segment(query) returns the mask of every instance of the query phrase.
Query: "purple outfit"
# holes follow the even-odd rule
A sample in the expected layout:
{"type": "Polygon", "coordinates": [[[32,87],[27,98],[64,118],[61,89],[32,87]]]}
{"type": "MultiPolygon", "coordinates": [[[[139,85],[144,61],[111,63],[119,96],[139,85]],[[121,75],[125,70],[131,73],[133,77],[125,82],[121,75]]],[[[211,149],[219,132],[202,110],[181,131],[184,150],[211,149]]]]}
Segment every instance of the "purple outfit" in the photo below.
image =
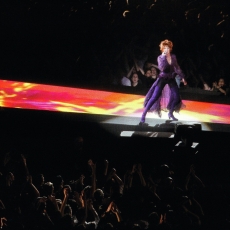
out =
{"type": "Polygon", "coordinates": [[[170,89],[170,96],[167,108],[171,114],[175,111],[179,111],[182,105],[181,99],[179,93],[179,89],[175,80],[175,76],[179,75],[184,79],[184,75],[177,62],[176,56],[173,54],[171,54],[171,64],[169,64],[167,60],[165,55],[160,55],[157,60],[158,62],[158,67],[160,71],[159,77],[158,78],[154,83],[148,92],[146,96],[144,104],[145,108],[142,115],[141,122],[145,122],[145,117],[148,111],[158,111],[162,108],[160,103],[162,95],[162,92],[167,83],[170,89]]]}

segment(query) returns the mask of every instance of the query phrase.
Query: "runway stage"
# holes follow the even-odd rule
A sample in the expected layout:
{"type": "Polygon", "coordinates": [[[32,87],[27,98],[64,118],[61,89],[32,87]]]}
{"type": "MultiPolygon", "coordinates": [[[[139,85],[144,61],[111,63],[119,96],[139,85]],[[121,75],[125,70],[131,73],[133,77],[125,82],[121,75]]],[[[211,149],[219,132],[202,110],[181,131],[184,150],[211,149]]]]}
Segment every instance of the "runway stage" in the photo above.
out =
{"type": "Polygon", "coordinates": [[[27,111],[40,111],[37,118],[41,117],[41,111],[44,111],[47,117],[48,111],[52,112],[52,118],[49,122],[55,121],[54,116],[65,117],[65,122],[94,122],[106,130],[120,136],[129,136],[140,135],[152,137],[173,137],[175,129],[178,125],[194,125],[201,128],[202,131],[226,132],[230,132],[230,104],[215,103],[204,101],[197,101],[197,93],[194,101],[191,93],[191,97],[184,99],[182,94],[183,103],[187,106],[179,114],[175,113],[175,117],[177,117],[179,121],[171,121],[167,119],[167,112],[162,111],[162,116],[160,119],[155,113],[148,113],[146,119],[150,126],[144,127],[137,126],[139,122],[143,109],[144,95],[141,95],[108,91],[66,87],[31,83],[19,82],[4,80],[0,80],[1,89],[0,90],[0,107],[5,108],[14,109],[14,114],[16,110],[25,110],[23,117],[30,113],[27,111]],[[60,114],[69,114],[62,116],[60,114]]]}

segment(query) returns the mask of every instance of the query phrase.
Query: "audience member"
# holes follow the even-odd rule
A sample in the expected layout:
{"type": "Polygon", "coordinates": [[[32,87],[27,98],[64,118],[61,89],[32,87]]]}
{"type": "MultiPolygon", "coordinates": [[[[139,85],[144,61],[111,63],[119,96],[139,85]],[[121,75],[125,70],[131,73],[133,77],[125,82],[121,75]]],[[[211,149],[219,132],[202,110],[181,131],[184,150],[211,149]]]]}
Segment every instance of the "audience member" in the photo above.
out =
{"type": "Polygon", "coordinates": [[[153,65],[152,64],[150,68],[151,72],[151,78],[156,80],[158,76],[157,68],[159,68],[157,66],[153,65]]]}
{"type": "MultiPolygon", "coordinates": [[[[32,181],[32,176],[28,176],[21,186],[17,183],[15,188],[15,178],[20,171],[14,171],[16,175],[11,172],[5,173],[5,181],[2,181],[0,197],[0,208],[1,228],[10,229],[16,225],[22,229],[48,229],[58,230],[64,229],[68,230],[75,229],[115,229],[119,230],[126,229],[170,229],[174,230],[181,229],[205,229],[207,222],[205,214],[207,210],[201,197],[205,197],[206,189],[202,181],[195,172],[195,165],[191,165],[190,169],[180,165],[184,163],[172,161],[172,167],[167,164],[155,165],[159,170],[152,171],[150,175],[146,176],[146,170],[143,164],[139,163],[135,163],[131,164],[131,169],[126,167],[123,181],[118,174],[118,170],[111,167],[107,159],[101,164],[90,159],[86,162],[89,172],[87,180],[83,174],[76,181],[74,180],[64,183],[62,176],[58,175],[48,182],[44,183],[44,174],[36,174],[34,185],[32,181]],[[14,189],[21,187],[20,194],[14,189]]],[[[74,178],[75,175],[68,176],[74,178]]],[[[41,172],[38,167],[37,171],[41,172]]],[[[207,197],[211,194],[206,194],[207,197]]]]}
{"type": "Polygon", "coordinates": [[[213,84],[211,90],[212,91],[219,92],[223,95],[226,95],[227,93],[227,88],[225,82],[226,81],[222,78],[221,78],[217,81],[219,82],[213,82],[213,84]]]}
{"type": "MultiPolygon", "coordinates": [[[[146,82],[145,80],[146,84],[146,87],[149,88],[150,88],[155,81],[156,81],[157,77],[157,73],[155,70],[155,74],[153,69],[153,72],[151,69],[147,69],[145,72],[146,82]]],[[[151,68],[157,70],[153,67],[151,68]]]]}
{"type": "Polygon", "coordinates": [[[218,82],[214,82],[212,83],[212,87],[210,87],[204,80],[203,83],[203,89],[209,91],[211,91],[216,92],[221,94],[219,95],[227,95],[228,91],[227,84],[226,86],[225,79],[223,78],[219,78],[218,82]]]}
{"type": "Polygon", "coordinates": [[[138,89],[138,90],[143,88],[143,85],[140,81],[137,73],[133,73],[131,77],[131,84],[132,88],[138,89]]]}

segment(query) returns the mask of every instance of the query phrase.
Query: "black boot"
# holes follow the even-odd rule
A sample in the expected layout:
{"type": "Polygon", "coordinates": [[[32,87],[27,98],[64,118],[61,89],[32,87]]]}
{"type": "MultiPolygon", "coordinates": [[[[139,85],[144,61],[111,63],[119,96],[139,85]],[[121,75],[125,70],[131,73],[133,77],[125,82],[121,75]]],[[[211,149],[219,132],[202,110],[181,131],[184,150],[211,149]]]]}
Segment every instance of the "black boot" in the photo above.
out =
{"type": "Polygon", "coordinates": [[[178,119],[174,117],[173,113],[169,112],[168,117],[168,118],[173,120],[174,121],[178,121],[178,119]]]}

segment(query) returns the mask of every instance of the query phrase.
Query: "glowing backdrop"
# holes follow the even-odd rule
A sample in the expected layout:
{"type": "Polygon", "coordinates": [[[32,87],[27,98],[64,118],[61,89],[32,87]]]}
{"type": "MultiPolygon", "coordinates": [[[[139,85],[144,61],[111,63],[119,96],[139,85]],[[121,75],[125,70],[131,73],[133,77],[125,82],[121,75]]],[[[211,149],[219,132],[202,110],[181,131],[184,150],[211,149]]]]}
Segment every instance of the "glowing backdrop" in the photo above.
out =
{"type": "MultiPolygon", "coordinates": [[[[139,95],[119,93],[95,90],[91,90],[78,88],[64,87],[40,84],[29,83],[4,80],[0,80],[0,106],[3,107],[24,109],[43,110],[65,112],[82,113],[93,114],[110,115],[134,117],[140,117],[142,112],[144,97],[139,95]]],[[[183,100],[186,107],[177,117],[181,120],[188,121],[208,122],[215,123],[230,124],[230,105],[183,100]]],[[[157,116],[152,113],[148,113],[147,118],[154,118],[157,116]]],[[[167,119],[167,113],[163,113],[162,119],[167,119]]]]}

